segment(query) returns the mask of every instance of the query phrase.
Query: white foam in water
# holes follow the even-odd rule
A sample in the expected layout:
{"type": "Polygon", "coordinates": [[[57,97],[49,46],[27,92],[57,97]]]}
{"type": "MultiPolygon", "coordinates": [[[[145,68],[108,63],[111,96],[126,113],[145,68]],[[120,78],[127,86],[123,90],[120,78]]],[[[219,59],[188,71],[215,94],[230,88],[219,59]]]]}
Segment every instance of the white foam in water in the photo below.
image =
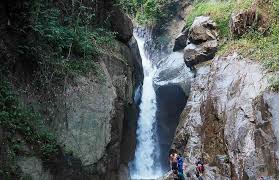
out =
{"type": "Polygon", "coordinates": [[[154,126],[156,121],[156,109],[157,111],[156,102],[156,96],[155,91],[153,85],[153,79],[156,71],[152,64],[145,54],[144,49],[144,40],[135,34],[135,37],[137,41],[140,53],[142,59],[142,63],[144,72],[144,78],[142,90],[142,95],[140,107],[140,113],[138,121],[137,138],[137,145],[135,153],[135,158],[133,162],[132,161],[133,166],[131,168],[131,175],[132,179],[155,179],[163,175],[160,166],[159,168],[157,163],[155,166],[155,159],[154,153],[158,153],[158,150],[155,148],[158,148],[158,142],[156,142],[154,138],[156,137],[155,130],[154,126]]]}

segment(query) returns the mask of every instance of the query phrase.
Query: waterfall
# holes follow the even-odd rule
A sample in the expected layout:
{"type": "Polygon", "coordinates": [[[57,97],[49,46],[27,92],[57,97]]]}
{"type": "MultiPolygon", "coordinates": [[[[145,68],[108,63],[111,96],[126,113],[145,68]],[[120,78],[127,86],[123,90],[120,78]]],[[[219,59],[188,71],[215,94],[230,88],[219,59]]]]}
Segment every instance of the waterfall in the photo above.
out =
{"type": "Polygon", "coordinates": [[[142,64],[144,72],[144,78],[142,90],[142,94],[140,108],[140,112],[138,121],[137,136],[137,144],[135,154],[135,158],[132,164],[131,171],[131,175],[132,179],[154,179],[160,177],[162,174],[160,166],[156,161],[158,161],[158,144],[155,126],[156,122],[156,113],[157,109],[156,96],[155,91],[153,85],[153,81],[156,70],[156,68],[152,66],[151,62],[148,58],[145,53],[144,46],[144,39],[140,37],[135,33],[134,34],[137,41],[140,53],[142,60],[142,64]]]}

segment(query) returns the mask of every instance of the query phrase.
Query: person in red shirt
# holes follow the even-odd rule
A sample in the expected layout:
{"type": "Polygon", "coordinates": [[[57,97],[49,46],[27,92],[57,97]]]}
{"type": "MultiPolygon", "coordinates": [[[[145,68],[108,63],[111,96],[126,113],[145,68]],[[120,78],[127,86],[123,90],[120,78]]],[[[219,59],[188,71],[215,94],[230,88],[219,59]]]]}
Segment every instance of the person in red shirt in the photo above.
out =
{"type": "Polygon", "coordinates": [[[196,163],[196,169],[199,173],[203,174],[204,170],[204,164],[201,158],[198,158],[198,161],[196,163]]]}

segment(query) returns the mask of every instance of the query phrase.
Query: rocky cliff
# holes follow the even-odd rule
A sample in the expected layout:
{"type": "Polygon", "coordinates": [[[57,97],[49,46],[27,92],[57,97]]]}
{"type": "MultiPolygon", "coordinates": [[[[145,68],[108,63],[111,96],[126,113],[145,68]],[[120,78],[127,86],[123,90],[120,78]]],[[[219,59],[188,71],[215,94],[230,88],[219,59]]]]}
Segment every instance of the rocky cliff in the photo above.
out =
{"type": "Polygon", "coordinates": [[[181,116],[180,124],[177,129],[176,136],[173,142],[173,146],[179,149],[187,158],[187,163],[193,164],[198,157],[203,157],[209,166],[217,166],[218,168],[214,175],[208,175],[209,179],[219,178],[223,176],[227,178],[246,179],[253,179],[262,176],[272,176],[276,177],[278,170],[276,141],[276,123],[273,122],[278,118],[272,110],[274,106],[270,101],[278,101],[278,96],[266,89],[268,85],[266,73],[259,64],[235,54],[227,57],[217,57],[210,63],[200,65],[197,69],[197,74],[195,79],[193,79],[190,96],[187,104],[181,116]]]}
{"type": "MultiPolygon", "coordinates": [[[[45,66],[47,73],[43,79],[39,74],[41,62],[36,58],[28,61],[25,56],[20,56],[17,50],[25,37],[26,48],[37,36],[30,28],[22,32],[25,27],[20,23],[30,23],[33,19],[26,7],[28,3],[4,1],[0,3],[1,15],[1,51],[1,80],[8,80],[15,91],[19,92],[20,102],[30,107],[37,113],[41,113],[42,124],[37,126],[33,124],[35,131],[40,131],[41,128],[54,135],[53,140],[57,143],[55,147],[49,146],[40,147],[41,139],[37,142],[38,146],[31,144],[24,134],[20,131],[0,128],[1,137],[0,142],[6,144],[0,148],[0,159],[8,162],[1,164],[0,178],[13,177],[21,178],[44,179],[48,180],[53,179],[127,179],[129,175],[127,171],[127,161],[122,160],[120,151],[131,144],[122,142],[123,132],[127,130],[129,121],[125,120],[132,109],[135,117],[137,112],[136,105],[133,98],[135,89],[139,87],[143,78],[141,60],[136,42],[133,37],[133,25],[131,20],[119,10],[112,5],[112,1],[101,2],[101,1],[94,2],[84,1],[81,7],[92,13],[96,12],[97,23],[104,23],[106,17],[112,15],[109,21],[111,30],[115,33],[116,38],[112,39],[113,44],[101,47],[97,55],[91,56],[95,70],[90,69],[86,72],[67,75],[57,82],[51,81],[58,75],[49,67],[45,66]],[[16,154],[10,159],[9,153],[12,149],[9,141],[20,143],[20,154],[16,154]],[[38,151],[41,147],[43,153],[51,152],[55,149],[59,149],[58,154],[53,154],[51,158],[42,158],[38,151]],[[8,138],[13,131],[17,135],[12,140],[8,138]],[[21,22],[19,16],[24,13],[25,22],[21,22]],[[12,173],[4,168],[10,168],[9,162],[14,169],[12,173]],[[42,86],[38,85],[38,79],[42,81],[42,86]],[[12,174],[11,177],[5,174],[12,174]]],[[[76,4],[62,2],[51,2],[50,8],[61,8],[66,17],[69,9],[74,13],[76,4]]],[[[71,58],[80,58],[72,43],[69,48],[67,60],[71,61],[71,58]]],[[[52,31],[58,32],[66,30],[58,27],[52,31]]],[[[28,49],[29,54],[37,51],[36,46],[32,50],[28,49]]],[[[94,37],[88,41],[97,41],[99,37],[94,37]]],[[[97,24],[90,24],[90,28],[97,26],[97,24]]],[[[63,32],[58,36],[63,40],[63,32]]],[[[50,54],[49,49],[44,50],[50,54]]],[[[131,131],[132,136],[136,131],[131,131]]]]}
{"type": "MultiPolygon", "coordinates": [[[[278,162],[277,134],[278,114],[275,109],[279,101],[277,92],[272,92],[269,88],[270,84],[268,80],[269,72],[259,63],[236,53],[232,53],[229,55],[216,57],[211,61],[205,62],[204,55],[207,59],[212,59],[211,55],[207,56],[207,50],[201,50],[197,47],[193,48],[194,53],[189,53],[188,44],[184,50],[185,63],[193,69],[195,76],[192,80],[190,95],[185,108],[180,117],[180,121],[175,134],[172,147],[178,149],[186,159],[187,171],[194,178],[195,167],[195,163],[199,157],[203,158],[206,164],[205,179],[256,179],[261,177],[265,177],[271,179],[277,179],[279,167],[278,162]]],[[[194,23],[190,29],[188,42],[193,43],[201,43],[191,41],[201,35],[205,36],[213,34],[210,26],[201,25],[200,30],[194,29],[195,23],[203,17],[195,18],[194,23]],[[202,28],[208,28],[206,31],[202,28]]],[[[213,41],[206,37],[202,44],[213,41]]],[[[217,45],[216,42],[213,48],[215,54],[217,45]]]]}
{"type": "MultiPolygon", "coordinates": [[[[125,107],[133,106],[133,93],[136,85],[134,69],[135,60],[128,46],[119,42],[117,51],[122,57],[109,54],[103,54],[100,60],[99,68],[103,72],[101,79],[93,75],[86,77],[83,76],[75,78],[74,83],[70,84],[66,87],[64,99],[58,102],[65,105],[60,107],[59,112],[55,117],[60,117],[53,121],[53,126],[57,135],[59,143],[69,151],[72,151],[74,156],[81,160],[83,168],[90,173],[95,174],[100,174],[101,179],[117,179],[120,165],[120,149],[122,138],[125,107]]],[[[99,179],[93,176],[94,178],[99,179]]]]}
{"type": "MultiPolygon", "coordinates": [[[[59,178],[68,179],[120,179],[127,178],[128,174],[119,174],[120,166],[124,169],[128,167],[125,161],[121,166],[120,152],[122,139],[122,134],[126,129],[123,130],[124,122],[124,115],[127,108],[134,105],[133,96],[136,83],[135,79],[134,66],[135,60],[129,47],[125,44],[118,42],[118,51],[122,58],[112,54],[103,54],[98,64],[102,75],[101,77],[93,74],[75,77],[72,81],[66,84],[64,94],[58,94],[58,98],[50,103],[39,104],[38,108],[40,112],[46,110],[52,113],[50,117],[48,113],[47,117],[51,118],[51,122],[49,125],[49,130],[54,133],[57,138],[58,143],[64,151],[69,152],[71,156],[66,155],[66,165],[70,168],[62,167],[63,171],[55,171],[46,175],[49,170],[43,168],[41,160],[34,157],[28,157],[22,156],[17,164],[21,167],[24,174],[28,174],[35,179],[38,179],[40,175],[33,168],[39,168],[45,179],[55,179],[59,178]],[[70,171],[71,167],[75,170],[70,171]]],[[[28,94],[26,98],[30,104],[39,103],[40,99],[35,99],[33,94],[28,94]]],[[[58,167],[55,162],[52,168],[58,167]]],[[[28,89],[29,93],[32,90],[28,89]]]]}

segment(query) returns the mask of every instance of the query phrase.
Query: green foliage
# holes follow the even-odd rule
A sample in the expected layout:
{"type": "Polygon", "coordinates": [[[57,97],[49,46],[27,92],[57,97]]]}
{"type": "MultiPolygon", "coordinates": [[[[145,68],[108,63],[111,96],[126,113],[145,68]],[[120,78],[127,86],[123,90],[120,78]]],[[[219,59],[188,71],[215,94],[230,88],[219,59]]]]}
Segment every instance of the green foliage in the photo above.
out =
{"type": "MultiPolygon", "coordinates": [[[[43,132],[39,131],[36,127],[40,122],[40,117],[30,109],[26,108],[19,104],[16,94],[12,92],[9,84],[5,81],[1,81],[0,84],[0,126],[4,128],[6,132],[7,131],[13,134],[19,133],[24,139],[27,143],[31,144],[36,147],[37,147],[38,151],[38,155],[42,157],[43,160],[47,160],[56,155],[58,148],[55,137],[54,135],[47,132],[43,132]]],[[[11,146],[11,150],[16,153],[20,152],[22,145],[18,142],[14,142],[11,138],[10,140],[11,146]]]]}
{"type": "Polygon", "coordinates": [[[226,155],[224,159],[225,164],[226,163],[230,163],[230,159],[229,155],[226,155]]]}
{"type": "Polygon", "coordinates": [[[50,157],[55,156],[56,153],[58,149],[57,150],[57,145],[52,143],[46,143],[42,145],[40,150],[41,150],[43,158],[46,159],[48,159],[50,157]]]}
{"type": "Polygon", "coordinates": [[[275,17],[278,17],[279,15],[279,1],[275,0],[273,0],[272,3],[272,7],[274,11],[273,12],[275,17]]]}
{"type": "Polygon", "coordinates": [[[137,15],[137,19],[141,24],[145,24],[152,23],[156,22],[156,21],[161,19],[164,18],[165,15],[162,9],[162,5],[163,7],[164,3],[166,3],[165,1],[152,0],[148,0],[146,1],[145,1],[142,7],[142,11],[138,11],[137,15]]]}
{"type": "Polygon", "coordinates": [[[153,25],[159,21],[159,25],[164,25],[164,23],[167,23],[177,10],[172,9],[172,2],[168,0],[131,0],[133,1],[127,0],[117,0],[119,6],[126,12],[133,16],[134,16],[138,23],[146,25],[153,25]]]}
{"type": "MultiPolygon", "coordinates": [[[[257,1],[249,0],[233,1],[235,0],[221,1],[200,1],[195,4],[193,9],[189,15],[186,22],[189,27],[196,17],[202,15],[207,15],[211,16],[216,23],[220,32],[221,40],[222,44],[218,53],[220,55],[228,54],[236,51],[242,55],[249,58],[254,59],[261,61],[266,68],[271,72],[275,72],[279,70],[279,23],[278,19],[279,11],[279,1],[268,1],[268,2],[259,0],[257,1]],[[258,11],[268,16],[265,20],[269,26],[269,30],[264,33],[259,32],[256,28],[251,28],[247,33],[240,37],[231,37],[229,30],[229,22],[231,14],[237,12],[251,8],[253,2],[258,11]]],[[[271,83],[271,87],[274,91],[278,89],[278,78],[272,78],[271,83]]]]}
{"type": "Polygon", "coordinates": [[[11,147],[10,145],[11,152],[12,150],[15,154],[19,154],[23,153],[24,147],[22,146],[24,146],[21,141],[14,139],[9,140],[11,141],[11,147]]]}
{"type": "Polygon", "coordinates": [[[45,9],[38,15],[38,19],[35,24],[33,29],[49,44],[51,44],[52,48],[55,52],[63,54],[63,52],[70,53],[67,51],[72,50],[72,53],[80,55],[84,57],[92,55],[97,54],[98,50],[102,44],[109,43],[113,40],[115,34],[103,28],[95,28],[94,30],[90,27],[88,23],[92,20],[92,16],[87,16],[89,17],[81,19],[81,17],[77,17],[76,19],[71,19],[74,17],[63,16],[63,19],[61,20],[62,15],[59,9],[52,8],[50,9],[45,9]]]}
{"type": "Polygon", "coordinates": [[[33,179],[32,176],[27,174],[26,176],[25,174],[22,178],[22,180],[32,180],[33,179]]]}
{"type": "Polygon", "coordinates": [[[203,16],[201,15],[207,16],[207,15],[211,16],[216,23],[217,23],[218,29],[220,31],[220,35],[221,37],[225,37],[229,35],[229,21],[232,10],[234,5],[234,1],[212,1],[208,2],[201,2],[196,4],[191,12],[187,18],[186,25],[190,27],[194,20],[197,16],[203,16]]]}
{"type": "Polygon", "coordinates": [[[0,83],[0,127],[7,133],[11,134],[13,136],[5,136],[1,138],[5,140],[5,148],[7,152],[5,154],[6,157],[4,165],[0,167],[0,178],[2,177],[5,179],[19,179],[22,173],[19,168],[16,164],[16,157],[21,154],[29,155],[24,151],[22,141],[17,139],[15,135],[20,135],[23,139],[26,144],[30,145],[37,155],[45,162],[50,162],[54,158],[58,156],[59,148],[57,144],[55,136],[46,130],[42,130],[37,126],[40,126],[42,122],[40,116],[32,111],[31,109],[25,107],[19,103],[17,96],[12,90],[10,84],[5,81],[1,80],[0,83]]]}
{"type": "Polygon", "coordinates": [[[38,33],[46,42],[51,44],[55,51],[59,51],[61,52],[64,50],[69,49],[74,39],[75,35],[73,30],[66,27],[60,24],[59,19],[60,15],[60,11],[57,9],[48,9],[41,11],[38,16],[38,20],[35,23],[33,30],[38,33]]]}
{"type": "MultiPolygon", "coordinates": [[[[15,152],[9,149],[8,148],[5,152],[5,157],[4,161],[1,162],[0,171],[0,179],[20,179],[20,174],[21,172],[19,168],[15,163],[15,159],[16,155],[15,152]]],[[[3,150],[3,146],[6,144],[1,144],[2,147],[1,147],[3,150]]],[[[6,137],[0,137],[3,139],[6,137]]]]}
{"type": "Polygon", "coordinates": [[[260,33],[255,31],[251,31],[240,38],[239,39],[235,39],[230,41],[222,47],[221,46],[221,51],[218,53],[220,54],[218,55],[231,53],[233,51],[237,51],[243,55],[250,58],[260,60],[268,70],[274,72],[279,70],[279,36],[278,38],[279,30],[279,23],[275,23],[271,25],[268,35],[264,35],[260,33]]]}
{"type": "MultiPolygon", "coordinates": [[[[21,59],[27,59],[36,65],[38,77],[45,77],[41,84],[45,84],[46,79],[53,83],[63,81],[65,77],[72,77],[77,74],[87,75],[90,72],[98,73],[96,66],[99,53],[103,51],[106,47],[111,45],[115,38],[115,33],[109,31],[107,26],[98,24],[95,15],[95,11],[88,4],[84,5],[81,1],[75,1],[71,4],[65,4],[62,6],[54,6],[50,1],[36,0],[24,2],[25,9],[23,11],[24,19],[28,19],[20,30],[20,32],[24,32],[24,35],[31,34],[30,38],[18,42],[17,51],[21,59]]],[[[92,0],[91,4],[95,4],[92,0]]]]}
{"type": "Polygon", "coordinates": [[[271,76],[269,80],[270,84],[271,84],[270,88],[272,91],[279,92],[279,77],[277,76],[271,76]]]}
{"type": "Polygon", "coordinates": [[[135,15],[137,12],[139,7],[140,9],[142,4],[143,4],[144,0],[117,0],[116,3],[119,7],[121,7],[124,12],[131,15],[135,15]]]}
{"type": "Polygon", "coordinates": [[[215,1],[197,1],[187,18],[186,24],[189,26],[193,23],[194,19],[198,16],[203,16],[201,15],[207,16],[211,16],[216,23],[217,23],[218,29],[220,33],[221,38],[229,37],[229,27],[230,15],[234,12],[240,12],[238,11],[249,9],[252,5],[254,1],[255,0],[243,0],[238,2],[234,0],[222,1],[223,0],[219,0],[215,1]]]}
{"type": "MultiPolygon", "coordinates": [[[[95,70],[96,66],[93,58],[99,53],[99,49],[104,45],[110,44],[114,38],[114,34],[106,29],[102,28],[92,28],[89,23],[93,20],[93,16],[89,14],[82,15],[80,11],[69,16],[62,16],[60,10],[55,8],[47,8],[43,6],[37,15],[37,19],[32,27],[39,37],[41,39],[39,51],[48,49],[49,52],[40,59],[42,65],[45,65],[56,68],[58,73],[62,74],[62,76],[68,74],[73,74],[77,73],[82,74],[95,70]]],[[[78,6],[79,10],[84,10],[84,6],[78,6]]],[[[45,54],[40,52],[39,52],[41,54],[45,54]]]]}

